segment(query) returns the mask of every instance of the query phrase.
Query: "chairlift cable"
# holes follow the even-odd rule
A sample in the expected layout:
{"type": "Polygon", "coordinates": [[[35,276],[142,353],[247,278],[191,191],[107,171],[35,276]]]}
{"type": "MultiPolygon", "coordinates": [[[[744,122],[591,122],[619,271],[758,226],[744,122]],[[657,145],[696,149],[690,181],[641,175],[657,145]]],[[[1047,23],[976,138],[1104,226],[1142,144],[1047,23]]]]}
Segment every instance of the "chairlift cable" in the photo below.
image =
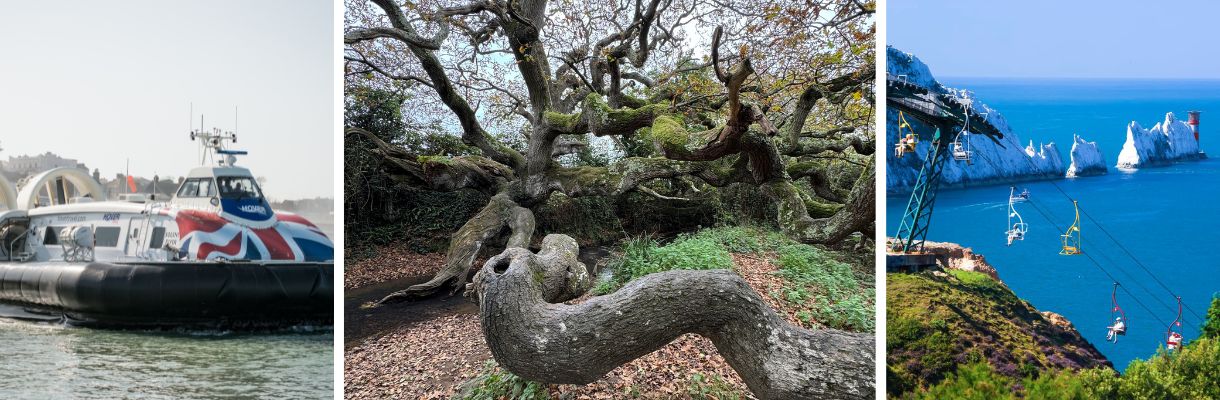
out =
{"type": "MultiPolygon", "coordinates": [[[[1173,308],[1164,302],[1136,278],[1124,268],[1118,267],[1117,270],[1125,276],[1135,282],[1137,286],[1158,303],[1167,309],[1172,311],[1173,308]]],[[[1043,209],[1049,209],[1044,206],[1039,206],[1037,201],[1031,198],[1028,202],[1038,211],[1058,230],[1062,230],[1049,218],[1050,212],[1043,209]]],[[[1098,252],[1099,257],[1104,258],[1108,264],[1118,266],[1119,264],[1110,259],[1104,252],[1098,252]]],[[[1092,253],[1083,253],[1093,262],[1100,267],[1100,263],[1096,259],[1092,257],[1092,253]]],[[[1094,245],[1093,241],[1082,239],[1080,245],[1087,244],[1094,245]]],[[[984,155],[983,159],[995,168],[995,164],[984,155]]],[[[1124,286],[1124,291],[1133,297],[1135,296],[1124,286]]],[[[1119,281],[1108,273],[1106,274],[1114,281],[1119,281]]]]}
{"type": "MultiPolygon", "coordinates": [[[[1128,296],[1129,296],[1143,309],[1159,322],[1165,324],[1163,320],[1136,296],[1127,289],[1125,285],[1120,285],[1120,286],[1128,296]]],[[[1119,282],[1119,280],[1103,268],[1100,263],[1095,260],[1090,253],[1082,253],[1086,258],[1091,261],[1093,265],[1114,282],[1119,282]]],[[[1033,207],[1049,222],[1058,229],[1059,228],[1058,224],[1054,223],[1046,212],[1036,205],[1033,207]]]]}
{"type": "MultiPolygon", "coordinates": [[[[1163,289],[1175,297],[1180,297],[1166,285],[1154,274],[1119,241],[1083,208],[1080,208],[1080,213],[1095,225],[1130,258],[1163,289]]],[[[1051,185],[1064,196],[1071,201],[1077,201],[1071,196],[1064,190],[1053,180],[1047,180],[1051,185]]],[[[1185,309],[1191,313],[1201,323],[1206,320],[1197,313],[1186,304],[1185,309]]],[[[1033,163],[1032,159],[1028,157],[1021,157],[1032,167],[1037,171],[1037,165],[1033,163]]],[[[1167,305],[1167,308],[1173,309],[1167,305]]]]}
{"type": "MultiPolygon", "coordinates": [[[[1120,285],[1126,294],[1132,298],[1137,304],[1151,315],[1155,319],[1162,324],[1166,324],[1163,320],[1137,297],[1127,289],[1125,285],[1120,285]]],[[[1038,203],[1031,198],[1030,203],[1041,216],[1057,230],[1063,230],[1050,216],[1047,212],[1036,204],[1038,203]]],[[[1095,267],[1114,282],[1119,282],[1119,280],[1111,274],[1094,259],[1090,253],[1080,253],[1090,260],[1095,267]]],[[[985,156],[982,158],[994,167],[995,165],[985,156]]]]}

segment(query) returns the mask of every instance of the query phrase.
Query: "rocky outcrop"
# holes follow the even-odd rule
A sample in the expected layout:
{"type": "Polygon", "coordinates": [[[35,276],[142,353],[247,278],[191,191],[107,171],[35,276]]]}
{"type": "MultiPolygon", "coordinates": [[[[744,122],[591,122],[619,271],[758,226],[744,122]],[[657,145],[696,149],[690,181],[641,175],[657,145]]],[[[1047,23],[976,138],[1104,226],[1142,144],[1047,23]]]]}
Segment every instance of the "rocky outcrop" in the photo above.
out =
{"type": "MultiPolygon", "coordinates": [[[[973,114],[982,115],[1003,134],[1004,138],[996,142],[980,135],[967,132],[959,138],[975,153],[973,164],[969,165],[965,161],[947,160],[942,174],[941,187],[948,188],[1023,181],[1062,178],[1065,165],[1054,143],[1024,146],[1018,135],[1009,125],[1001,113],[978,100],[970,91],[943,86],[934,77],[926,65],[913,55],[888,46],[887,51],[887,74],[897,79],[905,80],[924,87],[936,93],[952,94],[961,104],[967,104],[973,114]]],[[[921,139],[914,152],[899,158],[891,156],[887,158],[887,193],[907,193],[915,183],[933,135],[935,128],[908,116],[905,120],[913,127],[921,139]]],[[[899,138],[899,112],[892,107],[887,110],[886,138],[888,149],[893,149],[899,138]]],[[[960,132],[940,132],[952,140],[960,132]]]]}
{"type": "Polygon", "coordinates": [[[998,282],[1003,283],[994,267],[987,263],[983,255],[975,253],[969,248],[965,248],[953,243],[933,242],[925,242],[925,251],[937,255],[939,265],[943,268],[977,272],[985,274],[998,282]]]}
{"type": "Polygon", "coordinates": [[[1090,142],[1086,141],[1078,135],[1074,135],[1073,145],[1070,152],[1071,163],[1066,173],[1067,178],[1076,177],[1102,175],[1108,172],[1104,158],[1099,149],[1096,142],[1090,142]]]}
{"type": "Polygon", "coordinates": [[[1184,122],[1177,119],[1171,111],[1165,115],[1164,121],[1156,124],[1150,129],[1144,129],[1137,122],[1133,121],[1127,126],[1127,138],[1119,155],[1117,164],[1118,168],[1129,169],[1165,165],[1177,161],[1202,159],[1206,156],[1200,152],[1197,141],[1194,137],[1192,129],[1184,122]]]}
{"type": "Polygon", "coordinates": [[[1065,317],[1061,315],[1054,312],[1048,311],[1041,311],[1041,313],[1045,319],[1053,325],[1062,329],[1077,332],[1072,323],[1065,317]]]}

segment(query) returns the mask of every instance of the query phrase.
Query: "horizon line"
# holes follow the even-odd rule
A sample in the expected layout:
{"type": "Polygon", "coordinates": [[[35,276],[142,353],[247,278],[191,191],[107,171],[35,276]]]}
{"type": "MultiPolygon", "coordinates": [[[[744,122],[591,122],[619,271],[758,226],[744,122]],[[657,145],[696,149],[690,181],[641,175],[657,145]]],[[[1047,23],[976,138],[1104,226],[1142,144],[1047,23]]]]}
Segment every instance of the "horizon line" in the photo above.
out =
{"type": "Polygon", "coordinates": [[[1068,76],[999,76],[977,75],[943,75],[936,78],[938,81],[944,79],[1033,79],[1056,80],[1146,80],[1169,81],[1175,80],[1188,81],[1220,81],[1220,77],[1118,77],[1090,77],[1068,76]]]}

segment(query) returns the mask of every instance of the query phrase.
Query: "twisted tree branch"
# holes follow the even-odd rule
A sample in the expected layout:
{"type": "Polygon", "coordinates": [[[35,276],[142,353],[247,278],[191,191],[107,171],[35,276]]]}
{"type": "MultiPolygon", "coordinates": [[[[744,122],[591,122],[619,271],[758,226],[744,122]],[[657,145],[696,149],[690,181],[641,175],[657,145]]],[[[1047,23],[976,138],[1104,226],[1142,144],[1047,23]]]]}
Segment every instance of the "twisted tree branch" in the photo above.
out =
{"type": "Polygon", "coordinates": [[[647,275],[610,294],[573,305],[558,303],[575,297],[587,290],[585,266],[576,260],[576,241],[562,235],[548,235],[537,255],[523,249],[510,249],[486,262],[467,291],[478,300],[483,334],[497,363],[522,378],[549,383],[586,384],[596,380],[618,366],[652,352],[684,334],[693,333],[708,337],[756,396],[762,399],[807,399],[822,398],[871,399],[875,395],[873,335],[826,329],[811,331],[794,326],[779,317],[741,277],[730,271],[671,271],[647,275]]]}

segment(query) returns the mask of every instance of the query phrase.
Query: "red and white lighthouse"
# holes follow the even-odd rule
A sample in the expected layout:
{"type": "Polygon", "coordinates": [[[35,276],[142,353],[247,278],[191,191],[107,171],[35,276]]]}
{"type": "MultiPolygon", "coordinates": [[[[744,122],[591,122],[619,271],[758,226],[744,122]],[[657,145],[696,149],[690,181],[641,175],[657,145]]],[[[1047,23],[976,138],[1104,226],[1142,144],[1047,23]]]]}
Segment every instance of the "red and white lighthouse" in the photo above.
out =
{"type": "Polygon", "coordinates": [[[1189,118],[1187,123],[1191,128],[1194,134],[1197,144],[1199,141],[1199,129],[1198,131],[1200,111],[1188,111],[1189,118]]]}

